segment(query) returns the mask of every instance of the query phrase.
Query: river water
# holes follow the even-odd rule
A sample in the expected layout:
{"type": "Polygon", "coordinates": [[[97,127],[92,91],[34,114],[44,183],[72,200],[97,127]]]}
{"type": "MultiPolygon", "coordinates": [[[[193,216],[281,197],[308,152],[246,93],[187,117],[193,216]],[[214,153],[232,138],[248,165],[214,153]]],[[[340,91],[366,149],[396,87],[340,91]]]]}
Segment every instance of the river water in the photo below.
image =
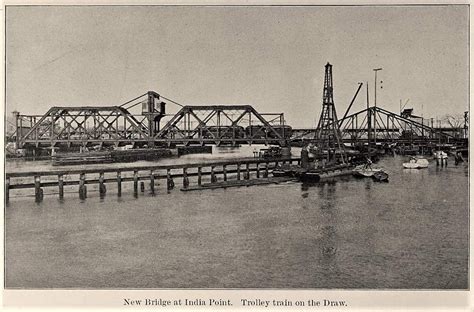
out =
{"type": "MultiPolygon", "coordinates": [[[[67,195],[63,203],[55,196],[46,196],[42,203],[36,204],[32,198],[19,195],[13,198],[5,211],[5,239],[6,288],[272,288],[455,289],[468,289],[469,232],[468,163],[441,168],[431,161],[429,168],[420,170],[404,170],[401,165],[407,159],[397,156],[382,159],[378,165],[387,169],[390,175],[390,183],[380,183],[348,177],[329,182],[310,185],[292,181],[284,184],[185,192],[176,189],[167,193],[161,184],[156,197],[146,193],[134,198],[131,188],[124,188],[121,199],[111,191],[101,200],[97,192],[89,191],[87,200],[79,201],[76,193],[67,195]]],[[[6,171],[15,171],[15,166],[23,169],[32,164],[9,163],[6,171]]]]}

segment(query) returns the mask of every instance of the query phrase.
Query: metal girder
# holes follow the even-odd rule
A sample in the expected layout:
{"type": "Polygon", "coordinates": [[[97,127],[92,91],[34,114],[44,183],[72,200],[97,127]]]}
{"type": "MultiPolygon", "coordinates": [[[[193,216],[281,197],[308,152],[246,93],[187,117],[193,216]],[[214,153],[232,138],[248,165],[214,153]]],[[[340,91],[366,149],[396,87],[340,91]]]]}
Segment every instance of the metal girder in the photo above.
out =
{"type": "Polygon", "coordinates": [[[111,140],[115,142],[126,143],[132,143],[136,139],[146,139],[148,136],[146,125],[138,120],[125,109],[117,106],[110,107],[53,107],[35,123],[27,133],[19,138],[19,147],[23,147],[26,144],[33,144],[37,146],[40,144],[53,146],[57,143],[78,143],[85,145],[99,141],[106,141],[111,140]]]}
{"type": "Polygon", "coordinates": [[[260,114],[251,105],[214,105],[210,106],[185,106],[169,120],[161,130],[153,135],[148,127],[148,121],[146,116],[137,117],[133,115],[125,108],[118,106],[76,107],[52,107],[33,124],[26,134],[19,137],[17,146],[22,149],[25,145],[39,147],[53,147],[58,144],[75,145],[110,145],[133,144],[138,143],[150,146],[156,143],[165,145],[184,144],[217,144],[276,144],[285,145],[287,139],[291,133],[284,125],[283,114],[260,114]],[[272,120],[266,120],[265,115],[273,116],[272,120]]]}
{"type": "Polygon", "coordinates": [[[282,145],[286,144],[284,121],[282,114],[271,114],[280,116],[279,124],[272,124],[264,118],[264,114],[260,114],[251,105],[208,105],[204,106],[184,106],[176,115],[175,114],[155,137],[155,140],[165,139],[174,140],[180,138],[185,142],[196,140],[202,144],[211,142],[216,145],[225,144],[230,144],[234,145],[244,141],[250,144],[263,141],[268,144],[275,143],[282,145]]]}
{"type": "Polygon", "coordinates": [[[368,134],[369,128],[374,139],[393,140],[415,140],[413,139],[447,141],[455,137],[450,134],[446,133],[414,120],[402,117],[399,115],[378,107],[371,107],[350,115],[339,121],[344,140],[345,138],[354,141],[367,138],[368,134]],[[368,128],[368,119],[372,124],[368,128]]]}
{"type": "MultiPolygon", "coordinates": [[[[439,129],[431,127],[414,120],[402,117],[399,115],[378,107],[370,107],[347,116],[343,119],[339,120],[339,124],[344,143],[354,143],[358,141],[365,141],[368,137],[368,118],[370,114],[372,136],[376,135],[375,139],[381,142],[424,142],[428,141],[435,142],[444,142],[456,140],[454,136],[439,129]]],[[[291,141],[312,141],[316,129],[293,129],[292,134],[291,141]]]]}

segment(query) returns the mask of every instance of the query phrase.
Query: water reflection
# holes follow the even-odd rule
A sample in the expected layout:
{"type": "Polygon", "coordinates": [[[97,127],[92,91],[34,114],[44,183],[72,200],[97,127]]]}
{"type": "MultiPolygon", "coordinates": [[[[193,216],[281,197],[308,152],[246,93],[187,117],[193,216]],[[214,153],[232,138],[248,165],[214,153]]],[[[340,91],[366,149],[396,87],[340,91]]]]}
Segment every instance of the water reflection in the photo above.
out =
{"type": "Polygon", "coordinates": [[[328,226],[324,226],[321,230],[322,238],[321,250],[323,257],[325,261],[329,262],[333,261],[336,254],[337,249],[336,244],[336,228],[332,225],[326,225],[328,226]]]}
{"type": "Polygon", "coordinates": [[[64,202],[47,195],[42,203],[34,204],[34,197],[15,198],[5,212],[5,251],[6,283],[8,287],[31,288],[55,287],[60,288],[204,288],[372,288],[468,288],[469,220],[467,165],[436,170],[434,166],[424,169],[425,182],[420,174],[402,171],[403,158],[384,158],[379,166],[391,169],[389,184],[374,183],[371,179],[359,180],[352,178],[316,183],[300,183],[184,193],[176,189],[168,193],[164,184],[154,199],[146,192],[133,199],[133,188],[124,188],[122,197],[117,197],[114,187],[102,200],[93,189],[85,202],[79,203],[77,189],[65,195],[64,202]]]}
{"type": "Polygon", "coordinates": [[[372,181],[369,179],[364,179],[365,183],[365,188],[366,190],[370,190],[372,185],[372,181]]]}

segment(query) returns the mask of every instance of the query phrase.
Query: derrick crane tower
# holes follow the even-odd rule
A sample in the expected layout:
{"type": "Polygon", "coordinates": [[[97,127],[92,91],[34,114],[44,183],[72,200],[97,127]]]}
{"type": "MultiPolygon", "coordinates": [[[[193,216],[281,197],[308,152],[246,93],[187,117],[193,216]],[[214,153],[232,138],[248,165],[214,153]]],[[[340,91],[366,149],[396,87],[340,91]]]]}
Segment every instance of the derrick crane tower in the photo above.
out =
{"type": "Polygon", "coordinates": [[[314,138],[316,142],[316,147],[315,154],[319,154],[319,156],[325,155],[328,160],[335,160],[336,154],[340,154],[340,158],[343,163],[347,163],[346,155],[343,143],[342,138],[333,98],[333,89],[332,66],[329,62],[325,66],[325,74],[323,96],[323,106],[314,138]]]}

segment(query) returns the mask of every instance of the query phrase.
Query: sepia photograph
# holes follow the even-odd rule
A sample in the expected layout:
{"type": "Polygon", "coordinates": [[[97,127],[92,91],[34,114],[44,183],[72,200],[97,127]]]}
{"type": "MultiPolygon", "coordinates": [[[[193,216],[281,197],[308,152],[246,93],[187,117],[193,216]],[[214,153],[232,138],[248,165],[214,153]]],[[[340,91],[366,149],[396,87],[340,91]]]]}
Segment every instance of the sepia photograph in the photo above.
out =
{"type": "MultiPolygon", "coordinates": [[[[4,288],[8,290],[209,289],[232,290],[469,290],[469,34],[469,5],[235,5],[5,5],[4,201],[4,288]]],[[[194,306],[233,305],[225,299],[185,301],[194,306]]],[[[273,305],[251,297],[234,303],[246,307],[264,307],[273,305]]]]}

